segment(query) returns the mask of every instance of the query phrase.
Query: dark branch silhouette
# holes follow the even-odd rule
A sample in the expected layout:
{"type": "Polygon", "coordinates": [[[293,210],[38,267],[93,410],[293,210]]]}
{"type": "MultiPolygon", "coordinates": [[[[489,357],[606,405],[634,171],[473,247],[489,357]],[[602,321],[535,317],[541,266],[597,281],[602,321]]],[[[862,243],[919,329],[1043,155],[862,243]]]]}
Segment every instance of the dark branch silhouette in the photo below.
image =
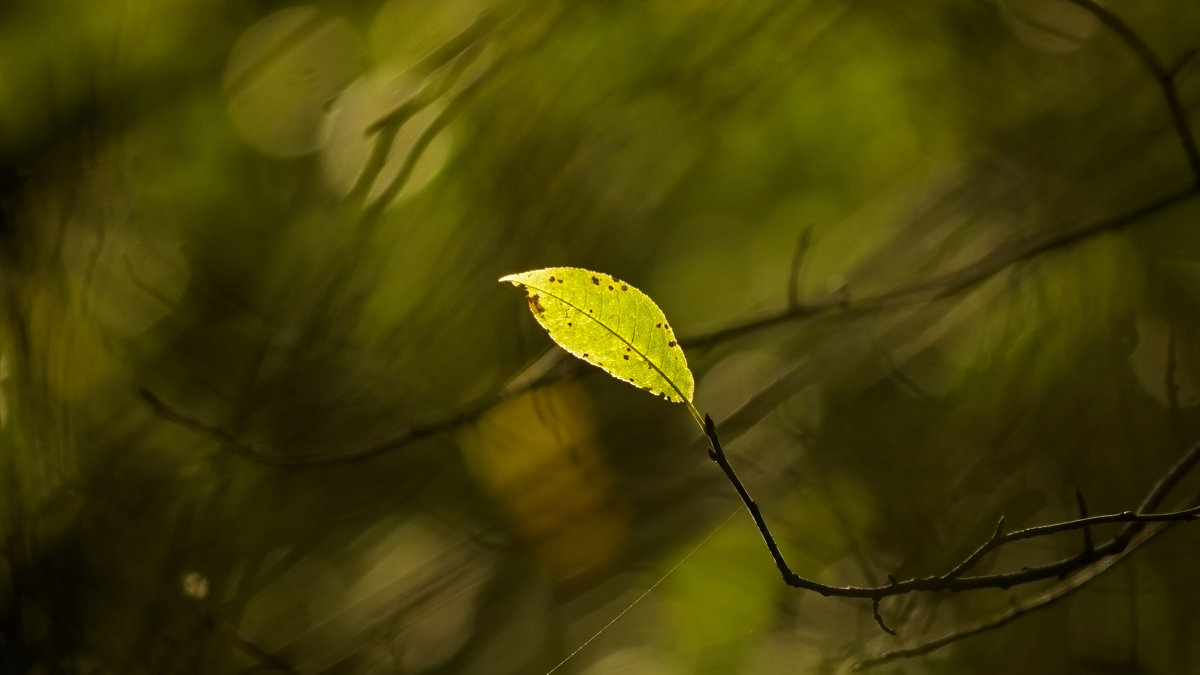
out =
{"type": "Polygon", "coordinates": [[[1069,0],[1074,4],[1093,14],[1119,37],[1148,69],[1155,79],[1162,93],[1178,137],[1192,174],[1194,186],[1200,186],[1200,154],[1188,120],[1187,114],[1179,98],[1174,81],[1174,77],[1194,52],[1187,53],[1173,66],[1169,68],[1163,65],[1151,49],[1128,24],[1110,11],[1093,0],[1069,0]]]}
{"type": "MultiPolygon", "coordinates": [[[[959,269],[880,294],[851,301],[845,293],[835,293],[819,301],[799,303],[795,281],[809,244],[809,230],[802,233],[789,271],[787,306],[780,312],[704,334],[680,338],[681,346],[693,348],[717,345],[791,322],[835,314],[858,314],[917,304],[962,292],[1017,264],[1086,240],[1103,233],[1115,231],[1169,209],[1200,194],[1200,154],[1174,84],[1174,77],[1196,52],[1187,52],[1171,68],[1165,67],[1145,42],[1121,19],[1091,0],[1070,0],[1106,24],[1150,71],[1160,89],[1192,172],[1190,183],[1129,211],[1066,230],[1031,236],[999,249],[959,269]]],[[[462,408],[417,427],[400,430],[369,446],[302,455],[273,451],[241,438],[213,423],[201,421],[183,411],[169,407],[153,392],[142,390],[142,396],[161,417],[226,444],[247,459],[273,465],[311,465],[359,460],[387,452],[472,420],[510,396],[543,386],[564,376],[561,371],[526,381],[521,388],[483,397],[462,408]]],[[[363,201],[383,167],[396,133],[407,118],[452,89],[464,69],[469,68],[478,42],[496,27],[491,15],[483,15],[460,35],[429,57],[428,67],[446,72],[418,95],[371,125],[367,132],[376,136],[372,156],[351,195],[363,201]]],[[[456,91],[453,98],[405,159],[405,165],[363,216],[371,221],[402,187],[425,146],[484,79],[498,68],[497,62],[456,91]]],[[[522,53],[551,31],[547,30],[513,53],[522,53]]]]}
{"type": "MultiPolygon", "coordinates": [[[[932,639],[908,647],[889,650],[850,665],[848,671],[861,671],[903,659],[925,655],[953,643],[1003,626],[1029,613],[1048,607],[1084,586],[1124,560],[1149,541],[1166,530],[1173,523],[1165,522],[1148,528],[1132,538],[1124,551],[1094,563],[1069,576],[1061,582],[1037,594],[1011,603],[1006,610],[995,615],[967,623],[952,631],[932,639]]],[[[1200,501],[1199,496],[1190,503],[1200,501]]]]}
{"type": "MultiPolygon", "coordinates": [[[[954,566],[941,574],[898,580],[888,576],[888,584],[872,586],[832,586],[802,576],[790,569],[761,512],[727,458],[714,421],[706,415],[704,432],[710,444],[709,457],[719,466],[748,511],[786,585],[830,596],[872,600],[872,616],[882,630],[895,635],[879,610],[881,599],[908,594],[954,592],[987,588],[1002,589],[1052,579],[1061,580],[1054,587],[1016,603],[1003,613],[967,625],[956,631],[913,647],[891,651],[853,665],[856,670],[926,653],[963,638],[990,630],[1061,599],[1124,559],[1172,523],[1200,519],[1200,507],[1193,498],[1186,508],[1161,512],[1157,510],[1176,485],[1200,462],[1200,443],[1194,445],[1158,479],[1135,509],[1104,515],[1089,515],[1085,497],[1076,490],[1079,518],[1005,532],[1004,517],[998,521],[990,537],[954,566]],[[1040,565],[986,574],[970,574],[973,569],[991,553],[1011,543],[1080,530],[1083,544],[1077,554],[1040,565]],[[1097,543],[1092,528],[1107,524],[1124,524],[1111,538],[1097,543]]],[[[809,244],[809,230],[801,235],[788,273],[787,304],[781,311],[713,332],[681,338],[682,345],[695,348],[719,345],[788,323],[833,314],[862,314],[927,302],[961,293],[1015,265],[1143,221],[1200,195],[1200,153],[1174,80],[1196,52],[1191,50],[1167,66],[1126,22],[1093,0],[1069,0],[1101,21],[1147,69],[1157,84],[1191,175],[1185,184],[1128,211],[1069,228],[1023,237],[955,270],[874,295],[852,299],[842,292],[811,302],[800,302],[797,277],[809,244]]],[[[426,423],[397,431],[384,440],[328,452],[294,455],[271,450],[244,439],[216,424],[204,422],[163,402],[155,393],[141,389],[141,396],[159,417],[216,440],[249,460],[277,466],[321,465],[369,458],[473,421],[505,399],[582,372],[576,365],[565,363],[426,423]]],[[[364,198],[381,170],[396,130],[410,114],[448,90],[461,71],[454,70],[445,89],[430,89],[428,98],[420,98],[384,117],[368,131],[376,136],[375,154],[354,194],[364,198]]],[[[459,89],[457,97],[430,129],[372,209],[381,209],[402,186],[422,147],[482,79],[481,75],[459,89]]],[[[443,69],[469,68],[475,32],[441,52],[443,69]]],[[[1173,408],[1177,407],[1175,388],[1170,380],[1167,389],[1173,408]]],[[[478,31],[486,31],[489,24],[481,21],[478,31]]],[[[1173,377],[1174,363],[1168,366],[1168,378],[1173,377]]]]}
{"type": "Polygon", "coordinates": [[[828,596],[870,599],[874,602],[886,597],[917,592],[953,592],[983,588],[1007,589],[1014,586],[1068,575],[1100,559],[1123,552],[1135,535],[1142,531],[1147,523],[1196,520],[1200,515],[1200,507],[1161,513],[1154,512],[1173,487],[1200,461],[1200,441],[1187,451],[1151,488],[1136,510],[1114,514],[1087,517],[1008,532],[1003,532],[1004,518],[1000,519],[991,537],[955,567],[943,574],[899,580],[889,578],[889,584],[880,586],[831,586],[799,575],[790,568],[780,550],[757,504],[751,497],[727,459],[712,418],[706,415],[705,433],[710,443],[709,457],[721,468],[748,510],[786,584],[828,596]],[[1044,564],[1007,572],[962,576],[989,552],[1016,541],[1087,528],[1104,523],[1125,523],[1115,536],[1097,546],[1086,546],[1079,554],[1044,564]]]}
{"type": "MultiPolygon", "coordinates": [[[[925,302],[959,293],[990,278],[1015,264],[1085,240],[1101,233],[1118,229],[1158,213],[1200,194],[1200,187],[1194,186],[1172,193],[1124,214],[1092,223],[1068,232],[1038,237],[1007,252],[997,251],[954,272],[879,295],[852,302],[840,294],[823,300],[802,304],[779,313],[709,333],[679,339],[683,347],[707,347],[727,342],[789,322],[836,314],[861,314],[925,302]]],[[[361,447],[300,455],[283,453],[237,437],[234,433],[168,405],[154,392],[142,388],[141,395],[161,418],[227,444],[239,454],[250,460],[278,466],[322,464],[361,460],[397,449],[433,434],[450,430],[477,417],[509,397],[541,387],[582,371],[572,363],[563,368],[524,382],[518,387],[482,397],[468,405],[422,425],[393,432],[385,440],[361,447]]]]}

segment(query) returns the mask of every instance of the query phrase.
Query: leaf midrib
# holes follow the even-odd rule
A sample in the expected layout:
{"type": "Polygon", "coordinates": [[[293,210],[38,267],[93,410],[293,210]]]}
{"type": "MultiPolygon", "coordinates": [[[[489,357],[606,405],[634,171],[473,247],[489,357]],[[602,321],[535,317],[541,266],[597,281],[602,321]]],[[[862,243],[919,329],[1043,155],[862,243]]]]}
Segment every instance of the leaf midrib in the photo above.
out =
{"type": "Polygon", "coordinates": [[[584,308],[553,292],[540,287],[532,286],[536,290],[543,293],[564,303],[580,312],[582,316],[600,325],[639,355],[673,388],[680,397],[681,401],[690,403],[689,397],[684,394],[674,380],[665,373],[649,356],[607,324],[595,317],[584,308]]]}

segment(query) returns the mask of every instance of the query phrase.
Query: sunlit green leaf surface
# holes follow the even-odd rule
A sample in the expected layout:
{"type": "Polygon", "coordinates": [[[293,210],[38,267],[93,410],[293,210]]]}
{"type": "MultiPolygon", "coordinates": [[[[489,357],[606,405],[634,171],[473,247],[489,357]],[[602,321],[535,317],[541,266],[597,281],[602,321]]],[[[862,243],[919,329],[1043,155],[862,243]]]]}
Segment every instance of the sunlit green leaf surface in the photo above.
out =
{"type": "Polygon", "coordinates": [[[530,310],[556,343],[572,354],[601,368],[615,377],[676,402],[692,402],[694,381],[681,348],[663,313],[645,293],[612,276],[579,268],[555,267],[505,276],[499,280],[525,289],[530,310]]]}

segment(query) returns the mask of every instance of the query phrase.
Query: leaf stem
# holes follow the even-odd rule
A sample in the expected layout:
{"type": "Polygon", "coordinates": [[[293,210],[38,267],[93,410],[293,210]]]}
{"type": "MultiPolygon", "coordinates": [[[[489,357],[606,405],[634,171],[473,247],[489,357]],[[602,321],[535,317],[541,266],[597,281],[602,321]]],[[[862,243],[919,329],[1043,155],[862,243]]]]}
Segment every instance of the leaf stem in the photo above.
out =
{"type": "Polygon", "coordinates": [[[727,459],[717,433],[714,420],[708,415],[704,415],[704,432],[711,445],[709,456],[722,470],[735,489],[752,518],[785,582],[791,586],[798,586],[826,594],[823,586],[798,576],[789,568],[772,535],[756,503],[751,497],[727,459]]]}

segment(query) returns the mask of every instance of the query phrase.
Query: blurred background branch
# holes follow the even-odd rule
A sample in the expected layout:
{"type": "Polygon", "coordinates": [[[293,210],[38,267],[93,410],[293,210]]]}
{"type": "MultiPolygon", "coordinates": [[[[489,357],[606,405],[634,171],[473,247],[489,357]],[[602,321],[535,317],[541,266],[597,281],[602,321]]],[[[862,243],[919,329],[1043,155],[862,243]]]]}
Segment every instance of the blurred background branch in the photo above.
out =
{"type": "Polygon", "coordinates": [[[23,673],[529,673],[826,673],[868,660],[891,672],[1188,672],[1198,669],[1194,527],[1165,528],[1157,518],[1191,519],[1196,504],[1167,498],[1195,490],[1196,474],[1174,455],[1200,432],[1198,165],[1193,130],[1199,105],[1196,2],[996,0],[912,4],[724,1],[579,2],[340,0],[309,5],[240,2],[11,0],[0,7],[0,672],[23,673]],[[504,273],[556,264],[608,270],[652,294],[684,337],[701,407],[720,425],[724,457],[764,510],[791,573],[864,596],[827,599],[780,585],[739,502],[684,415],[563,360],[494,283],[504,273]],[[1021,588],[893,595],[887,582],[1009,585],[1025,566],[1046,578],[1021,588]]]}

